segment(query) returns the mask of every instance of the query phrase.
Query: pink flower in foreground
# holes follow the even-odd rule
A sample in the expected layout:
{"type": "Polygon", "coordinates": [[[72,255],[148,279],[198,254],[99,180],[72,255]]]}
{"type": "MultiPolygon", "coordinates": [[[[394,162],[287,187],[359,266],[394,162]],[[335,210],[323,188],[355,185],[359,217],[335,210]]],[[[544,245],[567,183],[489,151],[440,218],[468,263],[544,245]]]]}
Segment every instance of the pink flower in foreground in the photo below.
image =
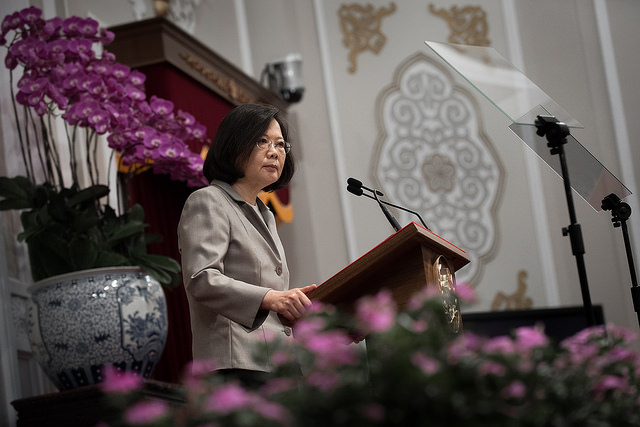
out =
{"type": "Polygon", "coordinates": [[[414,332],[419,333],[424,332],[427,330],[428,326],[427,322],[421,319],[417,320],[416,320],[411,323],[411,330],[414,332]]]}
{"type": "Polygon", "coordinates": [[[307,375],[306,380],[307,383],[325,392],[330,391],[334,389],[338,386],[340,382],[340,378],[339,374],[330,372],[321,372],[317,371],[307,375]]]}
{"type": "Polygon", "coordinates": [[[316,355],[316,363],[318,367],[325,368],[334,365],[344,365],[342,364],[352,365],[356,363],[358,359],[355,347],[347,345],[353,341],[342,331],[334,330],[313,335],[306,340],[305,347],[316,355]]]}
{"type": "Polygon", "coordinates": [[[290,416],[286,408],[279,404],[265,400],[259,399],[256,403],[254,407],[255,411],[260,414],[266,418],[274,420],[280,422],[280,424],[287,424],[289,420],[290,416]]]}
{"type": "Polygon", "coordinates": [[[498,363],[490,361],[486,361],[481,364],[479,368],[481,375],[491,375],[502,376],[506,373],[506,368],[502,365],[498,363]]]}
{"type": "Polygon", "coordinates": [[[144,400],[136,403],[127,409],[122,418],[128,423],[134,425],[144,425],[155,421],[167,415],[169,411],[169,407],[167,402],[159,400],[144,400]]]}
{"type": "Polygon", "coordinates": [[[217,365],[214,359],[197,359],[191,361],[185,368],[184,382],[188,389],[194,392],[202,392],[204,389],[203,377],[215,371],[217,365]]]}
{"type": "Polygon", "coordinates": [[[412,310],[419,310],[424,306],[425,302],[431,299],[441,296],[438,286],[425,286],[420,290],[412,295],[408,303],[408,308],[412,310]]]}
{"type": "Polygon", "coordinates": [[[290,362],[294,360],[290,352],[279,350],[274,353],[271,358],[271,362],[276,366],[281,366],[290,362]]]}
{"type": "Polygon", "coordinates": [[[468,357],[473,357],[477,354],[475,352],[479,350],[482,344],[482,341],[478,335],[470,332],[464,332],[447,346],[447,352],[449,363],[456,363],[462,359],[468,357]]]}
{"type": "Polygon", "coordinates": [[[506,336],[499,336],[491,339],[485,344],[484,349],[488,353],[496,353],[513,354],[516,350],[515,344],[511,338],[506,336]]]}
{"type": "Polygon", "coordinates": [[[501,393],[504,398],[521,398],[525,396],[526,390],[526,386],[520,381],[516,380],[511,383],[504,388],[501,393]]]}
{"type": "Polygon", "coordinates": [[[379,422],[383,420],[385,415],[385,409],[382,405],[374,403],[370,403],[362,406],[360,410],[362,414],[365,418],[370,420],[379,422]]]}
{"type": "Polygon", "coordinates": [[[374,296],[366,296],[359,299],[356,304],[356,313],[360,326],[360,330],[368,332],[380,332],[385,331],[391,327],[394,323],[397,308],[391,293],[387,290],[383,290],[374,296]]]}
{"type": "Polygon", "coordinates": [[[416,352],[411,356],[411,360],[413,364],[421,369],[424,373],[428,374],[432,374],[437,372],[440,368],[440,364],[437,360],[418,352],[416,352]]]}
{"type": "Polygon", "coordinates": [[[208,398],[207,410],[224,414],[250,406],[251,400],[250,394],[239,385],[231,383],[232,384],[226,384],[216,388],[208,398]]]}
{"type": "Polygon", "coordinates": [[[315,335],[319,333],[324,329],[326,325],[326,321],[324,319],[317,317],[310,317],[308,318],[303,318],[296,322],[294,332],[295,330],[294,336],[297,340],[303,342],[315,335]]]}
{"type": "Polygon", "coordinates": [[[290,378],[275,378],[268,381],[261,389],[261,393],[267,396],[280,393],[285,392],[292,390],[297,386],[297,382],[290,378]]]}
{"type": "Polygon", "coordinates": [[[536,347],[543,347],[547,345],[549,340],[547,336],[543,333],[542,328],[536,327],[521,327],[516,329],[516,344],[518,348],[522,351],[527,352],[536,347]]]}
{"type": "Polygon", "coordinates": [[[623,378],[618,376],[610,375],[603,375],[594,386],[593,390],[598,393],[601,394],[609,390],[617,390],[626,391],[627,387],[627,381],[623,378]]]}
{"type": "Polygon", "coordinates": [[[455,287],[455,292],[463,302],[472,303],[477,300],[477,294],[474,288],[469,285],[465,283],[457,283],[455,287]]]}
{"type": "Polygon", "coordinates": [[[131,391],[142,389],[143,381],[139,374],[129,371],[122,372],[117,370],[118,369],[111,365],[105,365],[103,368],[103,381],[100,386],[101,390],[105,393],[127,393],[131,391]]]}

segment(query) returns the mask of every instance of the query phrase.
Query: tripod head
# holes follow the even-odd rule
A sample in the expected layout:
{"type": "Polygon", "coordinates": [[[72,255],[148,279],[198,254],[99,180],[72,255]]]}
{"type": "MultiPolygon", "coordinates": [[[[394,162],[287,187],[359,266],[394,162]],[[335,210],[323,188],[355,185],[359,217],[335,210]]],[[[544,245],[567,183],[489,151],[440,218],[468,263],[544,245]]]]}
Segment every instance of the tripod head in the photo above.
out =
{"type": "Polygon", "coordinates": [[[616,194],[612,193],[603,199],[601,206],[603,210],[611,210],[613,226],[616,227],[620,227],[622,221],[626,221],[630,217],[631,213],[631,209],[629,205],[621,200],[616,194]]]}
{"type": "Polygon", "coordinates": [[[557,147],[567,142],[566,138],[570,133],[569,127],[565,123],[558,121],[555,116],[545,115],[538,115],[535,124],[537,131],[537,135],[542,137],[546,136],[548,141],[547,146],[551,148],[551,154],[557,154],[557,147]]]}

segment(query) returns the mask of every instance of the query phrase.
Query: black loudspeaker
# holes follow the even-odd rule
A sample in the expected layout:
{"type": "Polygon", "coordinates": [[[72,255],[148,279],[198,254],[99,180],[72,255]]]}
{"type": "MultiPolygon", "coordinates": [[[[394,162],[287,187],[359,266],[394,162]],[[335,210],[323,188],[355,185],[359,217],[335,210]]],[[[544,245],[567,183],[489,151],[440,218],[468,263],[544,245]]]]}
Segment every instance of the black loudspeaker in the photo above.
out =
{"type": "MultiPolygon", "coordinates": [[[[580,306],[567,307],[487,312],[462,313],[463,329],[484,336],[492,337],[504,335],[510,335],[515,328],[543,324],[545,334],[552,340],[557,343],[587,327],[588,323],[584,308],[580,306]]],[[[602,306],[598,305],[592,305],[596,325],[604,325],[604,316],[602,306]]]]}

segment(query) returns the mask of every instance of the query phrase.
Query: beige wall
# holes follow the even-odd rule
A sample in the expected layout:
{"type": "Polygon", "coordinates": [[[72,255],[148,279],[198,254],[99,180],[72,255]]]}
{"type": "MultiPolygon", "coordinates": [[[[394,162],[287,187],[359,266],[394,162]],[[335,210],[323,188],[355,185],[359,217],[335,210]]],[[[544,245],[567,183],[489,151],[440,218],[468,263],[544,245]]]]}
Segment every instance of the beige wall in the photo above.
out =
{"type": "MultiPolygon", "coordinates": [[[[382,19],[381,31],[388,40],[379,54],[366,51],[357,56],[358,72],[348,73],[348,55],[338,17],[341,1],[246,0],[237,2],[204,0],[196,3],[195,36],[258,79],[264,64],[294,51],[303,54],[306,92],[301,103],[290,106],[299,168],[292,190],[296,219],[280,229],[287,247],[295,284],[319,283],[390,234],[391,228],[370,201],[344,194],[344,180],[350,175],[369,183],[379,183],[373,170],[374,151],[381,132],[377,117],[382,92],[393,84],[394,74],[402,62],[418,52],[438,60],[422,42],[426,40],[446,41],[449,31],[446,21],[430,13],[428,6],[448,9],[455,3],[443,0],[427,3],[419,1],[396,2],[397,11],[382,19]]],[[[560,231],[570,223],[561,180],[505,127],[510,123],[500,112],[454,73],[453,79],[477,104],[487,138],[504,168],[501,191],[495,211],[496,232],[494,246],[472,278],[481,300],[468,310],[488,310],[497,292],[513,294],[517,288],[519,271],[526,271],[527,295],[536,307],[582,304],[576,264],[568,240],[560,231]]],[[[494,0],[472,3],[486,11],[491,46],[504,56],[520,55],[519,67],[536,83],[586,127],[572,134],[619,178],[623,178],[610,98],[596,13],[595,2],[563,1],[494,0]]],[[[596,212],[574,193],[578,221],[582,226],[586,250],[585,258],[593,303],[604,304],[606,317],[613,322],[634,326],[635,315],[629,301],[628,271],[619,229],[612,229],[607,212],[596,212]]],[[[637,15],[639,7],[634,1],[606,1],[613,40],[621,87],[629,87],[638,64],[631,52],[638,35],[631,17],[637,15]]],[[[66,1],[67,14],[92,14],[108,26],[132,20],[131,7],[106,7],[100,2],[66,1]]],[[[624,110],[631,135],[635,125],[632,112],[638,107],[637,93],[623,90],[624,110]]],[[[390,6],[389,1],[370,1],[375,8],[390,6]]],[[[428,218],[437,233],[439,218],[428,218]]],[[[635,192],[635,179],[626,184],[635,192]]],[[[412,218],[399,215],[405,222],[412,218]]]]}
{"type": "MultiPolygon", "coordinates": [[[[258,80],[264,64],[294,51],[303,54],[306,89],[302,102],[289,107],[298,173],[291,186],[295,222],[281,226],[294,284],[320,283],[389,235],[392,230],[373,202],[345,193],[345,178],[352,176],[372,185],[385,185],[374,172],[374,153],[382,135],[378,114],[383,92],[393,85],[399,66],[418,53],[438,63],[438,59],[424,44],[424,40],[445,41],[450,32],[444,20],[429,13],[428,4],[447,9],[456,4],[480,5],[486,13],[491,46],[513,62],[586,127],[572,134],[635,193],[640,179],[640,153],[634,137],[640,133],[640,96],[636,81],[640,67],[638,56],[640,4],[637,0],[488,0],[459,3],[443,0],[424,1],[412,0],[396,1],[397,10],[382,20],[381,30],[388,40],[379,55],[368,51],[359,54],[357,73],[348,73],[348,51],[344,44],[337,12],[345,2],[336,0],[203,0],[190,2],[196,7],[191,23],[194,36],[258,80]],[[601,33],[603,6],[608,15],[606,35],[601,33]],[[606,63],[610,40],[615,63],[606,63]]],[[[582,304],[576,264],[567,238],[560,231],[570,223],[561,180],[508,130],[509,120],[454,72],[451,78],[475,104],[488,141],[503,168],[499,198],[491,218],[497,225],[493,247],[472,283],[481,299],[467,311],[488,310],[497,292],[512,294],[517,290],[519,271],[526,271],[527,294],[536,308],[582,304]]],[[[630,279],[620,230],[611,227],[609,212],[597,212],[574,193],[578,221],[582,226],[586,252],[585,259],[593,303],[603,305],[607,320],[636,329],[637,318],[630,301],[630,279]]],[[[151,16],[150,2],[77,0],[45,1],[33,3],[43,5],[48,14],[92,16],[108,26],[151,16]]],[[[1,171],[13,167],[11,135],[4,109],[1,171]]],[[[639,210],[636,193],[628,199],[634,211],[630,226],[635,246],[640,240],[636,232],[639,210]]],[[[10,230],[5,232],[5,260],[18,257],[10,230]]],[[[2,277],[20,281],[24,274],[5,266],[2,277]]],[[[5,14],[30,2],[15,0],[0,7],[5,14]]],[[[388,7],[391,1],[371,0],[360,4],[372,4],[375,8],[388,7]]],[[[427,219],[436,233],[443,218],[431,217],[427,219]]],[[[6,231],[11,219],[1,216],[6,231]]],[[[413,218],[397,215],[405,223],[413,218]]],[[[24,270],[24,263],[10,264],[24,270]]]]}

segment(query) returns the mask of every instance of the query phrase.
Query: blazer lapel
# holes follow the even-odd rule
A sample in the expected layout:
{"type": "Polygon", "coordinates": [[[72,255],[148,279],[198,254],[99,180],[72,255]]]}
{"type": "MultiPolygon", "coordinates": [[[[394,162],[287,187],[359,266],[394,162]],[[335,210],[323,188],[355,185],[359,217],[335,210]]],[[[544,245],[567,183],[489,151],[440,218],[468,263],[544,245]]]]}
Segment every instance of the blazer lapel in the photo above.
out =
{"type": "Polygon", "coordinates": [[[282,248],[281,243],[274,238],[272,232],[277,234],[275,221],[273,215],[259,198],[257,200],[263,219],[258,217],[257,212],[228,184],[224,182],[216,181],[214,183],[224,190],[232,199],[238,203],[239,207],[247,219],[263,238],[270,247],[278,259],[282,259],[282,248]]]}

